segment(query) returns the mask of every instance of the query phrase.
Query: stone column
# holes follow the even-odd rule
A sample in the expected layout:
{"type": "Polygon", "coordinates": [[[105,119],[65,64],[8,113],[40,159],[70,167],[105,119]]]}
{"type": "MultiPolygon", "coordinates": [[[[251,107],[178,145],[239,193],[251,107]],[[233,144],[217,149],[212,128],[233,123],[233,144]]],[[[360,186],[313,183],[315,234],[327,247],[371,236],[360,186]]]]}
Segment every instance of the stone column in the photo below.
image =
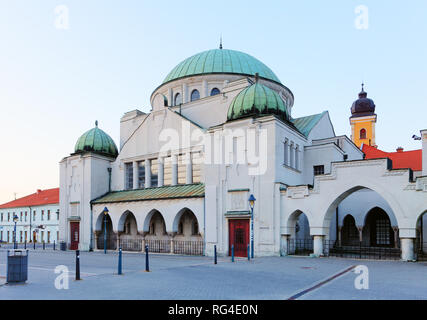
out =
{"type": "Polygon", "coordinates": [[[172,155],[171,158],[172,176],[172,185],[177,185],[178,183],[178,156],[176,155],[172,155]]]}
{"type": "Polygon", "coordinates": [[[294,168],[295,164],[294,163],[295,157],[294,155],[295,151],[294,144],[292,141],[290,144],[290,148],[289,152],[290,153],[289,157],[290,155],[290,159],[289,166],[293,168],[294,168]]]}
{"type": "Polygon", "coordinates": [[[313,254],[317,257],[323,256],[323,240],[324,236],[322,235],[317,235],[313,236],[313,254]]]}
{"type": "Polygon", "coordinates": [[[139,178],[138,169],[138,163],[139,162],[135,161],[133,163],[133,189],[138,189],[139,187],[138,183],[139,178]]]}
{"type": "Polygon", "coordinates": [[[145,188],[150,188],[151,186],[151,160],[147,159],[146,161],[145,159],[145,188]]]}
{"type": "Polygon", "coordinates": [[[191,152],[187,152],[185,156],[186,166],[186,184],[192,184],[193,182],[192,162],[191,152]]]}
{"type": "Polygon", "coordinates": [[[359,242],[362,243],[363,239],[363,226],[357,226],[357,228],[359,232],[359,242]]]}
{"type": "Polygon", "coordinates": [[[163,157],[159,157],[158,160],[158,187],[162,187],[164,184],[164,159],[163,157]]]}
{"type": "Polygon", "coordinates": [[[208,85],[207,80],[203,80],[202,85],[202,89],[201,98],[204,98],[209,96],[208,87],[208,85]]]}
{"type": "Polygon", "coordinates": [[[187,84],[184,83],[182,86],[182,102],[183,104],[188,102],[189,101],[188,92],[188,88],[187,84]]]}
{"type": "Polygon", "coordinates": [[[295,146],[294,157],[295,155],[294,164],[294,168],[298,170],[299,170],[299,146],[297,143],[295,146]]]}
{"type": "Polygon", "coordinates": [[[283,256],[287,256],[289,254],[288,249],[289,251],[288,245],[288,241],[289,235],[281,235],[280,242],[280,255],[283,256]]]}
{"type": "Polygon", "coordinates": [[[287,166],[289,166],[289,143],[288,139],[285,139],[284,146],[284,164],[287,166]]]}
{"type": "Polygon", "coordinates": [[[168,91],[168,106],[172,106],[174,105],[173,92],[172,88],[169,88],[168,91]]]}
{"type": "Polygon", "coordinates": [[[394,232],[394,248],[398,248],[398,241],[399,243],[398,239],[399,241],[398,235],[398,231],[399,231],[398,227],[392,227],[392,228],[394,232]]]}
{"type": "Polygon", "coordinates": [[[341,246],[342,246],[342,228],[340,225],[338,228],[338,245],[341,246]]]}
{"type": "Polygon", "coordinates": [[[413,261],[415,260],[414,251],[414,238],[402,238],[400,239],[401,245],[402,254],[401,259],[404,261],[413,261]]]}

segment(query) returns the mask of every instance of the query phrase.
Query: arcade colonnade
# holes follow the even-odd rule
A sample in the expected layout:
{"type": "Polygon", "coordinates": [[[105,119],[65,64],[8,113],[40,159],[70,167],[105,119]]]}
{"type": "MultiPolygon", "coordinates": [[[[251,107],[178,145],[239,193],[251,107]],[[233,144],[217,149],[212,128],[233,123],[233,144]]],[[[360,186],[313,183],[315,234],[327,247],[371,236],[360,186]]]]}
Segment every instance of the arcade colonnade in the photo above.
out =
{"type": "MultiPolygon", "coordinates": [[[[394,230],[394,244],[400,243],[402,260],[410,261],[414,260],[414,247],[417,236],[417,224],[419,220],[427,210],[427,177],[421,177],[413,179],[411,170],[405,169],[391,169],[390,159],[376,159],[332,163],[331,173],[315,177],[313,187],[307,186],[283,187],[281,191],[282,210],[281,215],[281,255],[292,253],[289,247],[289,239],[295,239],[296,233],[296,223],[300,214],[305,213],[310,227],[310,235],[313,239],[313,254],[317,256],[323,255],[325,251],[324,245],[327,240],[331,239],[331,221],[335,216],[338,205],[350,195],[359,190],[366,189],[374,191],[384,199],[393,212],[396,223],[394,230]]],[[[358,229],[361,241],[363,238],[363,229],[360,225],[358,229]]]]}
{"type": "Polygon", "coordinates": [[[204,255],[204,245],[203,238],[204,234],[203,199],[186,199],[182,200],[145,201],[141,202],[107,203],[94,205],[93,212],[94,216],[93,223],[93,230],[92,249],[104,249],[104,238],[107,234],[106,244],[108,250],[116,250],[120,247],[126,251],[143,251],[147,244],[150,252],[200,255],[204,255]],[[106,206],[109,214],[103,214],[106,206]]]}

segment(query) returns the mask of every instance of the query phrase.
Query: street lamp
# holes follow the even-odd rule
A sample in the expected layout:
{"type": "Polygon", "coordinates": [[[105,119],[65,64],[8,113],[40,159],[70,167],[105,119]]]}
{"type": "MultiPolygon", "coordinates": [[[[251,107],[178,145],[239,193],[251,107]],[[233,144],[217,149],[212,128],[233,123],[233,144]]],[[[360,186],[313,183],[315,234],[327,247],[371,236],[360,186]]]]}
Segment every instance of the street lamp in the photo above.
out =
{"type": "Polygon", "coordinates": [[[16,228],[18,220],[18,216],[16,215],[15,214],[13,218],[14,226],[14,249],[17,249],[16,240],[16,228]]]}
{"type": "Polygon", "coordinates": [[[250,237],[251,243],[251,257],[253,260],[254,256],[254,218],[253,211],[256,199],[255,198],[253,194],[251,194],[248,200],[249,201],[249,205],[251,209],[251,233],[250,237]]]}
{"type": "Polygon", "coordinates": [[[108,208],[106,206],[103,211],[104,215],[104,254],[108,253],[107,252],[107,220],[107,216],[109,212],[108,208]]]}

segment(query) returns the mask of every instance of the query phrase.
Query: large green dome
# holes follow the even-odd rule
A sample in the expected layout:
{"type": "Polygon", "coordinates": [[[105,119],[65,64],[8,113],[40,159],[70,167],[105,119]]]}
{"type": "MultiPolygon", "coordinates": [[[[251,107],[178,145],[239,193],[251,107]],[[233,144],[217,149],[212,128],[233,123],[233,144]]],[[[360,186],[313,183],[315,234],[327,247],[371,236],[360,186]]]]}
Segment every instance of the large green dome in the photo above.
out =
{"type": "Polygon", "coordinates": [[[163,83],[190,76],[208,74],[235,74],[253,76],[256,72],[261,77],[281,84],[280,81],[270,68],[257,59],[245,53],[237,51],[224,49],[213,49],[195,55],[183,61],[172,70],[165,79],[163,83]]]}
{"type": "Polygon", "coordinates": [[[116,145],[111,137],[106,133],[102,130],[98,128],[98,122],[96,122],[96,127],[84,133],[78,140],[75,146],[75,153],[92,152],[114,157],[118,157],[118,150],[116,145]]]}
{"type": "Polygon", "coordinates": [[[233,100],[228,110],[227,119],[229,121],[252,116],[260,116],[274,114],[278,116],[283,120],[289,120],[288,110],[284,101],[277,92],[258,82],[241,91],[233,100]]]}

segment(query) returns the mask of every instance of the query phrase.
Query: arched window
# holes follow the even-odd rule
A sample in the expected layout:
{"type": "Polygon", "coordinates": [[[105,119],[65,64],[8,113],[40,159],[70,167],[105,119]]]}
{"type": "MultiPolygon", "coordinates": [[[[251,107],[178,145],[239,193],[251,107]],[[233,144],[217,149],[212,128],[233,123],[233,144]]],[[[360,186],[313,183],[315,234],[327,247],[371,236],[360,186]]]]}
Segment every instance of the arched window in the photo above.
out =
{"type": "Polygon", "coordinates": [[[213,88],[211,91],[210,95],[213,96],[220,94],[220,90],[217,88],[213,88]]]}
{"type": "Polygon", "coordinates": [[[198,90],[196,89],[192,91],[191,96],[191,101],[194,101],[200,99],[200,95],[198,90]]]}
{"type": "Polygon", "coordinates": [[[182,97],[180,93],[177,93],[175,96],[174,103],[175,107],[177,105],[180,105],[182,102],[182,97]]]}
{"type": "Polygon", "coordinates": [[[360,132],[360,139],[366,139],[366,129],[361,129],[360,132]]]}

